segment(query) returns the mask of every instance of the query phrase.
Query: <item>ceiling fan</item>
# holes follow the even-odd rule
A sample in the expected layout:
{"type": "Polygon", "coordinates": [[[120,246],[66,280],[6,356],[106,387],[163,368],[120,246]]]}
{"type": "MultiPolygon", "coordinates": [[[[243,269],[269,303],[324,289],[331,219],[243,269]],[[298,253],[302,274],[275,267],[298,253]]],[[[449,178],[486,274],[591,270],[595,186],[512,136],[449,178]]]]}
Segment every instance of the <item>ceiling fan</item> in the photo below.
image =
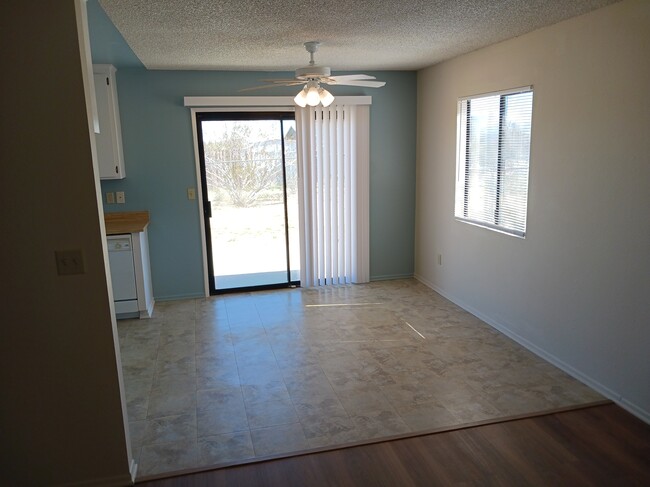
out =
{"type": "Polygon", "coordinates": [[[294,99],[295,103],[303,108],[307,105],[316,106],[320,103],[325,107],[329,106],[334,100],[334,96],[328,91],[320,86],[320,84],[346,86],[356,86],[376,88],[383,87],[386,83],[382,81],[376,81],[374,76],[359,74],[332,76],[330,67],[315,65],[314,54],[322,43],[315,41],[304,42],[305,48],[310,55],[309,65],[296,69],[294,79],[267,79],[259,80],[272,84],[243,89],[239,91],[247,91],[284,86],[296,86],[305,84],[303,88],[294,99]]]}

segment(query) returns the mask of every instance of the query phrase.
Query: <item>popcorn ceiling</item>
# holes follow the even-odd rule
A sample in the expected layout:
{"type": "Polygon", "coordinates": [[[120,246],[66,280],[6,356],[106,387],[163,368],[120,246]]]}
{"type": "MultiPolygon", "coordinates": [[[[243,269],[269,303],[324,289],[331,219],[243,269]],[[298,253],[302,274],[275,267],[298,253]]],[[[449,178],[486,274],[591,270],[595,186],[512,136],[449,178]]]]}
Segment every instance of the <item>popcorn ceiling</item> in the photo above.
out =
{"type": "Polygon", "coordinates": [[[416,70],[500,41],[511,38],[618,1],[618,0],[411,0],[392,1],[346,0],[99,0],[101,5],[134,52],[148,69],[181,69],[288,71],[306,65],[310,57],[301,44],[312,39],[324,42],[316,56],[316,63],[338,70],[416,70]]]}

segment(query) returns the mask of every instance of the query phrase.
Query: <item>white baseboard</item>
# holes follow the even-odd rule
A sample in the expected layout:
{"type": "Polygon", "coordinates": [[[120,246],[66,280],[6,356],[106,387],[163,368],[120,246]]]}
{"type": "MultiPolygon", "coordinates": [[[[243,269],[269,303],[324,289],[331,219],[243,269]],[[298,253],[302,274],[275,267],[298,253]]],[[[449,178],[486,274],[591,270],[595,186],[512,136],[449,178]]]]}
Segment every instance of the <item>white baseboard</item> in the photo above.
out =
{"type": "Polygon", "coordinates": [[[410,278],[412,278],[415,276],[411,273],[406,273],[408,274],[395,274],[387,275],[371,276],[370,278],[370,282],[376,281],[391,280],[410,278]]]}
{"type": "Polygon", "coordinates": [[[559,368],[571,376],[587,385],[604,396],[613,401],[621,407],[650,425],[650,412],[629,401],[620,394],[565,362],[516,333],[507,326],[494,320],[488,316],[468,305],[456,297],[446,292],[423,277],[416,273],[413,277],[444,297],[469,312],[515,341],[533,353],[559,368]]]}
{"type": "Polygon", "coordinates": [[[131,458],[130,465],[130,469],[131,481],[133,485],[135,483],[136,475],[137,475],[138,463],[134,460],[136,459],[131,458]]]}
{"type": "Polygon", "coordinates": [[[161,296],[155,297],[155,300],[159,302],[172,301],[178,300],[193,299],[197,299],[207,297],[201,293],[191,293],[189,294],[183,294],[175,295],[161,296]]]}

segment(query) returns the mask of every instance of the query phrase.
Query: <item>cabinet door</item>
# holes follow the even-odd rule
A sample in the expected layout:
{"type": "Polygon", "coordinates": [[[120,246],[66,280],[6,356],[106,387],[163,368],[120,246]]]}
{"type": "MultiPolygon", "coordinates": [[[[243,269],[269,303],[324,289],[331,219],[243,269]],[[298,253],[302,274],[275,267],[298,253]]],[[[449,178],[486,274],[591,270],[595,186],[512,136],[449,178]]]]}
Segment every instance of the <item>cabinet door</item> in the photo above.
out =
{"type": "Polygon", "coordinates": [[[95,134],[99,169],[101,179],[121,179],[125,177],[122,149],[117,93],[115,83],[114,71],[100,69],[96,68],[94,76],[96,98],[100,133],[95,134]]]}

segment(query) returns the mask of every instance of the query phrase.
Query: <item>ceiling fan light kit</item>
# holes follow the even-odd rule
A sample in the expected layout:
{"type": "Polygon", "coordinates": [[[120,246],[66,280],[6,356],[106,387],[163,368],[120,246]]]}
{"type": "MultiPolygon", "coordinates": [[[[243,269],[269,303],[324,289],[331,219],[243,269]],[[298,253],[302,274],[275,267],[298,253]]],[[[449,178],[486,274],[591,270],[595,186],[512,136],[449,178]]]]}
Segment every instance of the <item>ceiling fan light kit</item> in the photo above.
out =
{"type": "Polygon", "coordinates": [[[248,91],[277,86],[295,86],[306,82],[303,88],[294,98],[294,102],[301,107],[322,105],[326,107],[332,104],[335,98],[330,92],[320,86],[321,84],[354,86],[376,88],[384,86],[386,82],[378,81],[370,81],[377,79],[373,76],[359,74],[332,76],[330,67],[315,66],[314,55],[321,43],[316,41],[304,42],[305,49],[310,53],[309,65],[296,69],[294,79],[285,79],[263,80],[274,84],[243,89],[239,91],[248,91]]]}
{"type": "Polygon", "coordinates": [[[325,107],[329,106],[334,100],[334,96],[328,91],[321,87],[318,81],[314,80],[310,80],[300,92],[294,97],[294,101],[299,107],[312,106],[316,106],[321,103],[325,107]]]}
{"type": "Polygon", "coordinates": [[[323,106],[323,107],[327,107],[332,104],[335,98],[331,93],[323,88],[319,88],[319,93],[320,101],[323,106]]]}

